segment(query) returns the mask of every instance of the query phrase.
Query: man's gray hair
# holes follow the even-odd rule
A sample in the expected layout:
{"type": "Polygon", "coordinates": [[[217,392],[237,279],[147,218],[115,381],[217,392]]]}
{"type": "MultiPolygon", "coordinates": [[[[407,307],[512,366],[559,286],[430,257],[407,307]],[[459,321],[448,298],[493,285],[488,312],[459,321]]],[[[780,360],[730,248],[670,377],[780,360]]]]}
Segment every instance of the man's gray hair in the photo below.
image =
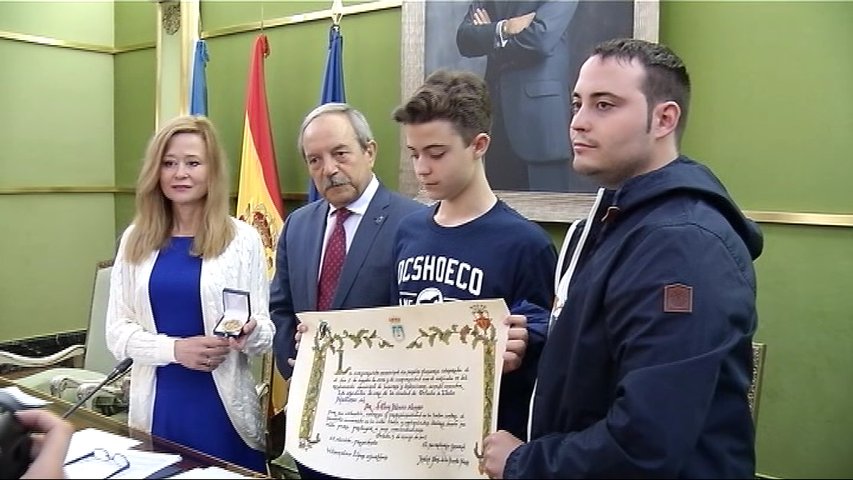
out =
{"type": "Polygon", "coordinates": [[[304,160],[305,154],[303,146],[303,141],[304,131],[311,122],[318,117],[325,114],[336,113],[345,115],[348,119],[355,133],[358,143],[364,152],[370,143],[374,141],[373,135],[369,125],[364,115],[359,111],[345,103],[326,103],[317,107],[306,116],[302,123],[297,140],[297,147],[304,160]]]}

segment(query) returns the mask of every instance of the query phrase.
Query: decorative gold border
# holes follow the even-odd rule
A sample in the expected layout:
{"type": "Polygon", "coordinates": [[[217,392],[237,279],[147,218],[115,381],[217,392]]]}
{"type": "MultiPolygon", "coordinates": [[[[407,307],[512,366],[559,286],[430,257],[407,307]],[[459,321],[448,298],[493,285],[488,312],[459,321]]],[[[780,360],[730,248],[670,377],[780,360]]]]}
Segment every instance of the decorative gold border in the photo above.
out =
{"type": "Polygon", "coordinates": [[[770,476],[770,475],[760,473],[756,472],[755,477],[758,479],[777,480],[781,480],[781,477],[770,476]]]}
{"type": "MultiPolygon", "coordinates": [[[[105,193],[120,194],[135,194],[135,187],[123,186],[34,186],[30,187],[0,187],[0,196],[5,195],[55,194],[65,194],[69,193],[78,194],[101,194],[105,193]]],[[[307,201],[307,193],[282,193],[282,199],[286,201],[307,201]]],[[[233,198],[237,198],[237,192],[229,193],[229,197],[233,198]]]]}
{"type": "MultiPolygon", "coordinates": [[[[180,1],[180,8],[181,13],[180,22],[180,33],[181,37],[180,48],[180,56],[181,62],[179,83],[180,87],[179,97],[180,103],[179,111],[180,115],[187,115],[189,112],[189,60],[190,55],[189,48],[191,31],[189,23],[191,15],[189,11],[191,7],[190,2],[184,1],[180,1]]],[[[198,31],[198,25],[196,25],[192,31],[198,31]]]]}
{"type": "Polygon", "coordinates": [[[634,0],[634,27],[633,32],[634,38],[643,39],[653,42],[658,42],[659,36],[659,5],[658,0],[649,1],[647,0],[634,0]]]}
{"type": "Polygon", "coordinates": [[[163,10],[163,4],[159,1],[157,4],[156,18],[155,59],[156,63],[155,92],[155,131],[159,130],[160,112],[160,108],[162,92],[162,52],[163,48],[162,43],[162,34],[163,26],[162,22],[163,10]]]}
{"type": "MultiPolygon", "coordinates": [[[[400,60],[401,70],[401,93],[403,100],[409,96],[422,84],[425,77],[424,57],[425,47],[424,37],[425,31],[425,0],[404,0],[401,10],[401,56],[400,60]]],[[[422,194],[409,157],[405,137],[400,128],[399,144],[398,190],[406,196],[413,197],[422,194]]]]}
{"type": "Polygon", "coordinates": [[[135,187],[97,186],[34,186],[32,187],[0,187],[0,195],[16,195],[39,194],[71,193],[78,194],[92,194],[115,193],[127,193],[131,194],[135,193],[135,187]]]}
{"type": "Polygon", "coordinates": [[[75,50],[106,54],[115,54],[147,49],[154,48],[155,43],[142,43],[129,45],[118,47],[64,40],[48,37],[5,31],[0,31],[0,39],[45,46],[64,48],[75,50]]]}
{"type": "MultiPolygon", "coordinates": [[[[763,211],[755,211],[745,210],[744,215],[759,223],[772,224],[820,226],[843,227],[853,227],[853,214],[838,214],[795,212],[763,211]]],[[[33,186],[31,187],[0,187],[0,195],[50,194],[55,193],[79,193],[83,194],[108,193],[135,194],[135,187],[89,186],[33,186]]],[[[307,193],[297,192],[283,192],[282,199],[288,201],[306,201],[307,193]]],[[[556,220],[544,220],[554,222],[564,222],[557,218],[556,220]]],[[[229,195],[236,198],[236,192],[229,195]]],[[[555,197],[562,195],[555,193],[555,197]]]]}
{"type": "Polygon", "coordinates": [[[150,49],[156,49],[156,42],[144,42],[146,43],[132,44],[128,45],[114,48],[112,54],[118,54],[150,49]]]}
{"type": "Polygon", "coordinates": [[[759,211],[747,211],[742,212],[748,217],[757,222],[762,223],[794,225],[828,226],[847,227],[853,227],[853,214],[836,214],[797,212],[759,211]]]}
{"type": "MultiPolygon", "coordinates": [[[[208,31],[201,31],[200,38],[204,39],[254,31],[287,25],[309,22],[319,20],[327,20],[332,18],[333,10],[327,9],[260,21],[244,23],[208,31]]],[[[401,7],[403,0],[376,0],[372,1],[343,7],[340,13],[344,16],[401,7]]]]}

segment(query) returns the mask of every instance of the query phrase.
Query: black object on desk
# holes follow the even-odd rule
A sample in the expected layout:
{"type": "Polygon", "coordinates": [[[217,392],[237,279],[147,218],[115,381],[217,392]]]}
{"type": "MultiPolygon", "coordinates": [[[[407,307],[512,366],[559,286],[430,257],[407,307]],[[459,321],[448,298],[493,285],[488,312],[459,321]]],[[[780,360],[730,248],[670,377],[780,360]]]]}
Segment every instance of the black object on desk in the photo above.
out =
{"type": "Polygon", "coordinates": [[[0,392],[0,479],[18,479],[25,473],[31,462],[30,454],[32,445],[32,441],[28,431],[15,417],[15,412],[23,407],[15,398],[5,392],[0,392]]]}

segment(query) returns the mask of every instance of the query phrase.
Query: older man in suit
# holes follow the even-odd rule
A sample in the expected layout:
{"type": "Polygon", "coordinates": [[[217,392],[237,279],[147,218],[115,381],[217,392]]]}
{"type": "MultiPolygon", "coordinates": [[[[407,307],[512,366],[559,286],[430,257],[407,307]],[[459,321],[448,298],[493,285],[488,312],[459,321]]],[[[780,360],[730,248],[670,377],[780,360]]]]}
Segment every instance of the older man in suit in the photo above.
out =
{"type": "Polygon", "coordinates": [[[578,1],[538,1],[474,0],[470,5],[467,13],[457,30],[457,46],[461,55],[468,57],[487,56],[485,79],[489,87],[493,110],[492,142],[485,160],[486,173],[492,188],[502,190],[577,192],[594,191],[594,184],[570,170],[568,127],[570,119],[570,68],[571,58],[569,26],[577,7],[578,1]]]}
{"type": "Polygon", "coordinates": [[[303,122],[298,139],[298,144],[315,185],[323,198],[292,212],[287,219],[277,247],[276,273],[271,285],[270,314],[277,328],[274,345],[277,366],[286,379],[293,373],[286,359],[295,357],[296,312],[306,311],[376,307],[392,305],[390,286],[395,276],[391,247],[400,218],[424,205],[389,190],[380,183],[372,171],[378,148],[364,115],[346,104],[328,103],[318,107],[308,114],[303,122]]]}
{"type": "MultiPolygon", "coordinates": [[[[377,148],[370,127],[362,113],[346,104],[327,103],[311,111],[303,121],[298,138],[298,145],[317,189],[323,198],[296,210],[288,216],[277,246],[276,271],[270,290],[270,315],[277,328],[273,348],[278,369],[285,379],[293,375],[288,360],[295,357],[296,312],[392,306],[391,286],[396,274],[392,256],[392,244],[401,218],[424,205],[389,190],[380,183],[373,172],[377,148]]],[[[326,476],[297,463],[302,478],[322,478],[326,476]]]]}

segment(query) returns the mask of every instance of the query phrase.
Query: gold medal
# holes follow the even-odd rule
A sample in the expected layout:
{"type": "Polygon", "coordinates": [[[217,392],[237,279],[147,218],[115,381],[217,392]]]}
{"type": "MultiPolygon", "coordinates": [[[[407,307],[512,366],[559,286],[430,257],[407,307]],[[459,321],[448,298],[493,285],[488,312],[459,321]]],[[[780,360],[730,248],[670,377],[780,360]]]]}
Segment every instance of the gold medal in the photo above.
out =
{"type": "Polygon", "coordinates": [[[235,319],[231,319],[223,322],[222,324],[222,328],[225,332],[230,333],[238,333],[242,328],[242,321],[235,319]]]}

